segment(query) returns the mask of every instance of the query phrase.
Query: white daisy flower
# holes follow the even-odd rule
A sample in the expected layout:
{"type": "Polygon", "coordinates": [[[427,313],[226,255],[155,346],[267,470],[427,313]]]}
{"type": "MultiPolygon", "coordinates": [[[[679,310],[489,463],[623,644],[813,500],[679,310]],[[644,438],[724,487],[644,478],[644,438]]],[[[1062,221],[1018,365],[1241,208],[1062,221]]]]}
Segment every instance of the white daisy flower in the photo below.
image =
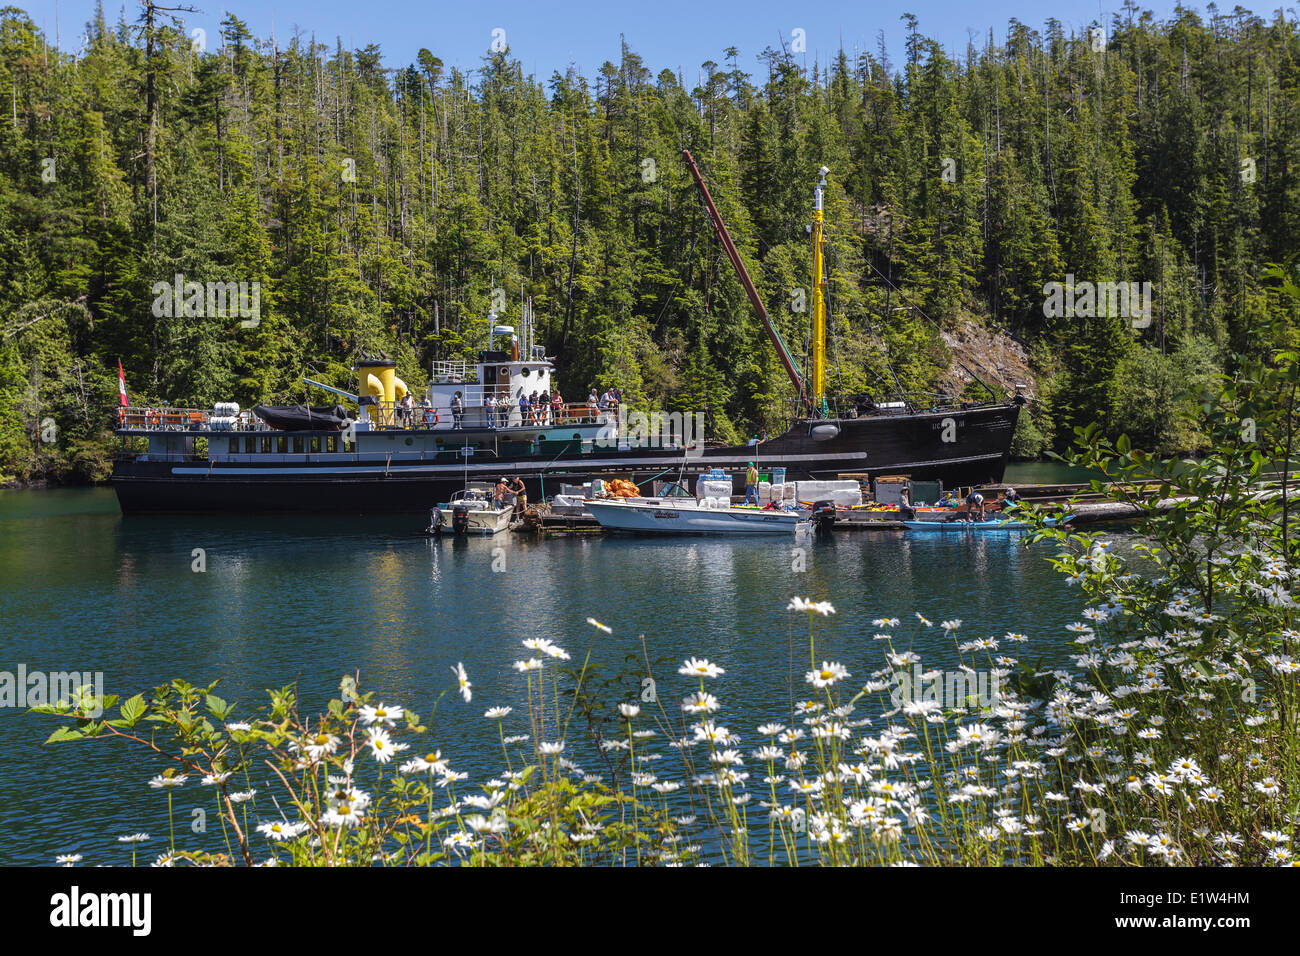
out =
{"type": "Polygon", "coordinates": [[[404,714],[404,709],[381,704],[377,706],[366,705],[360,708],[359,714],[362,721],[368,726],[380,723],[389,728],[394,727],[397,721],[401,720],[404,714]]]}
{"type": "Polygon", "coordinates": [[[468,678],[462,662],[459,662],[452,670],[457,677],[458,683],[458,689],[464,700],[468,704],[472,699],[472,685],[468,678]]]}
{"type": "Polygon", "coordinates": [[[709,677],[716,677],[726,672],[722,668],[710,662],[706,659],[697,659],[693,657],[686,660],[678,673],[688,676],[709,677]]]}

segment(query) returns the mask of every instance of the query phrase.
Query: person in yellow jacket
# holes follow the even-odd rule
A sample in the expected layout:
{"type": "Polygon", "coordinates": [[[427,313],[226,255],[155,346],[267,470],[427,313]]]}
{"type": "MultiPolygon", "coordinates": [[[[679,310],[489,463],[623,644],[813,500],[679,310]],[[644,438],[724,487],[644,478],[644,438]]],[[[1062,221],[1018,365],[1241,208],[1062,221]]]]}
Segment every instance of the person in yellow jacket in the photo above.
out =
{"type": "Polygon", "coordinates": [[[745,504],[759,505],[758,483],[759,477],[753,461],[748,463],[745,481],[745,504]]]}

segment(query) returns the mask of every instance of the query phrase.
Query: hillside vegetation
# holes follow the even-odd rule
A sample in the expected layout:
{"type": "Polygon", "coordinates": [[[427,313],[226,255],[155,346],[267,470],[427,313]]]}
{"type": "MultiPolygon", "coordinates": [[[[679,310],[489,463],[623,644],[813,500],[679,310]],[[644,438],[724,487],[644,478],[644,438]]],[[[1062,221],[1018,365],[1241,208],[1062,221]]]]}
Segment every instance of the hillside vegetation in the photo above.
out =
{"type": "Polygon", "coordinates": [[[779,425],[793,393],[718,244],[678,154],[691,148],[786,340],[801,355],[807,343],[808,223],[817,168],[831,168],[827,204],[835,392],[924,391],[970,381],[958,362],[997,383],[1021,377],[1006,355],[1032,364],[1034,402],[1016,438],[1016,452],[1031,456],[1066,443],[1075,425],[1091,422],[1159,451],[1197,450],[1205,439],[1178,413],[1237,352],[1258,354],[1269,344],[1253,331],[1268,310],[1293,310],[1258,280],[1266,262],[1290,263],[1300,234],[1300,33],[1293,18],[1180,11],[1166,22],[1133,8],[1084,36],[1012,22],[953,59],[908,15],[905,50],[838,54],[825,63],[783,48],[744,57],[720,36],[718,58],[684,75],[642,62],[630,37],[594,75],[528,76],[508,49],[486,53],[473,73],[444,68],[432,37],[414,65],[391,64],[378,49],[256,37],[232,14],[203,50],[192,43],[185,24],[145,0],[114,25],[97,16],[80,51],[58,53],[21,9],[0,9],[0,16],[0,396],[0,478],[25,481],[101,478],[108,464],[120,358],[135,402],[209,406],[216,401],[323,400],[300,382],[304,374],[343,386],[357,350],[387,349],[407,382],[424,383],[431,360],[469,357],[485,344],[490,308],[517,325],[522,297],[531,296],[566,399],[580,399],[590,385],[620,385],[634,407],[707,411],[713,436],[732,440],[779,425]],[[1152,282],[1152,311],[1142,323],[1122,315],[1045,315],[1045,283],[1152,282]],[[257,321],[157,309],[157,283],[259,282],[257,321]]]}

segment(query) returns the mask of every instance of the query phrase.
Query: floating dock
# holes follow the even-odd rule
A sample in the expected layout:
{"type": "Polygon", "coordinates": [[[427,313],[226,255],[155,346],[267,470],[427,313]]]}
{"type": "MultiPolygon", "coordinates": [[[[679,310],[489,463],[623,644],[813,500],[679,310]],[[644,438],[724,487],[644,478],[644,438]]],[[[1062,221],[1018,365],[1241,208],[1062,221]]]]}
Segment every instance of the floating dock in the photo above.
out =
{"type": "MultiPolygon", "coordinates": [[[[1022,502],[1040,507],[1070,503],[1071,527],[1096,523],[1132,520],[1142,516],[1143,511],[1131,505],[1111,500],[1093,491],[1089,484],[1044,484],[1040,485],[1014,485],[1022,502]]],[[[558,514],[551,512],[549,506],[531,507],[523,518],[512,527],[514,531],[542,536],[603,534],[604,530],[590,514],[558,514]]],[[[906,525],[897,510],[870,510],[864,508],[837,511],[834,531],[906,531],[906,525]]],[[[1157,505],[1162,511],[1172,508],[1180,499],[1164,499],[1157,505]]],[[[980,489],[986,493],[996,493],[1011,485],[996,485],[980,489]]],[[[733,503],[742,503],[743,499],[734,496],[733,503]]]]}
{"type": "Polygon", "coordinates": [[[531,507],[525,513],[523,519],[514,526],[513,530],[540,536],[601,534],[605,531],[591,514],[558,514],[551,512],[549,506],[531,507]]]}

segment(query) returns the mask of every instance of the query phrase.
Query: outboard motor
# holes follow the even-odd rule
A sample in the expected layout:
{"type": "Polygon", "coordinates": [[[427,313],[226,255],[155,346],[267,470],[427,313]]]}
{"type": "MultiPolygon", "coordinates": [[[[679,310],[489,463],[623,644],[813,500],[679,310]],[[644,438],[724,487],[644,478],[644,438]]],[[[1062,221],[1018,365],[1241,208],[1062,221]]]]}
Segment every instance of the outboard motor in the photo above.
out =
{"type": "Polygon", "coordinates": [[[469,523],[469,509],[467,504],[461,503],[453,504],[452,515],[452,526],[453,532],[457,535],[463,535],[467,534],[469,523]]]}
{"type": "Polygon", "coordinates": [[[829,500],[814,501],[810,517],[817,533],[830,533],[836,520],[836,510],[834,502],[829,500]]]}
{"type": "Polygon", "coordinates": [[[430,516],[430,524],[426,532],[434,534],[441,534],[444,528],[444,517],[440,508],[435,506],[431,509],[430,516]]]}

